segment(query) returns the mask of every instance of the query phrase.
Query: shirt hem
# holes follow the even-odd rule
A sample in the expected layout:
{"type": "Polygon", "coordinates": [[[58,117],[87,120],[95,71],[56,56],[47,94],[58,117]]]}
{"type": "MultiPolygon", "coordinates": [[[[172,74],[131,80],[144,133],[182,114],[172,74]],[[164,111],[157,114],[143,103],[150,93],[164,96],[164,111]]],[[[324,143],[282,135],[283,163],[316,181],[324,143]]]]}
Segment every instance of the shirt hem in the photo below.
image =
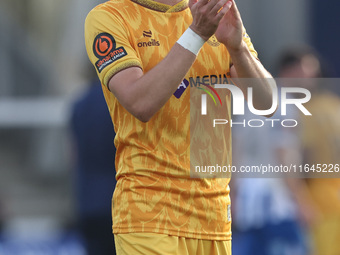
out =
{"type": "Polygon", "coordinates": [[[156,230],[153,228],[144,228],[141,227],[137,228],[113,228],[113,234],[118,234],[139,233],[149,233],[162,234],[166,234],[171,236],[175,236],[188,238],[206,240],[225,241],[229,241],[233,238],[231,236],[231,232],[229,233],[219,233],[221,234],[211,233],[193,232],[176,230],[164,229],[160,229],[156,230]]]}

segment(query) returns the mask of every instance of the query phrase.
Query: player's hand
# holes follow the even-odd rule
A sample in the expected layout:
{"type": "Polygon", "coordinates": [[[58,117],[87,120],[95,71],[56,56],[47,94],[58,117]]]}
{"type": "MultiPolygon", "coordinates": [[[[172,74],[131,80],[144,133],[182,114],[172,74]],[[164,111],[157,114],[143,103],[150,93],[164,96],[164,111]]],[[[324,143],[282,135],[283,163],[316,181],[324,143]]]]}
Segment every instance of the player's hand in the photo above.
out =
{"type": "Polygon", "coordinates": [[[218,27],[221,20],[227,12],[228,12],[232,5],[232,1],[230,0],[189,0],[189,7],[191,11],[193,17],[193,21],[190,27],[192,30],[202,37],[205,41],[209,39],[215,32],[218,27]]]}
{"type": "Polygon", "coordinates": [[[232,1],[232,5],[230,9],[224,16],[221,20],[217,29],[215,33],[217,40],[225,45],[229,51],[235,51],[239,50],[242,46],[243,36],[243,23],[241,17],[241,16],[236,5],[235,0],[230,0],[231,3],[232,1]]]}

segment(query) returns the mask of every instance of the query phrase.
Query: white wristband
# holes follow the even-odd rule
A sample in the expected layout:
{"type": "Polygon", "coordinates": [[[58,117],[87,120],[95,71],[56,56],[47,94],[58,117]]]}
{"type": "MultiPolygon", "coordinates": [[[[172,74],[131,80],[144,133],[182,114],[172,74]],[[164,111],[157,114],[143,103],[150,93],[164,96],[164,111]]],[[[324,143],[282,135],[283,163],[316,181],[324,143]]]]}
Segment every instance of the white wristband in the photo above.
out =
{"type": "Polygon", "coordinates": [[[201,48],[204,44],[205,42],[199,35],[189,28],[182,34],[182,36],[178,39],[177,43],[181,45],[184,48],[190,51],[197,56],[201,48]]]}

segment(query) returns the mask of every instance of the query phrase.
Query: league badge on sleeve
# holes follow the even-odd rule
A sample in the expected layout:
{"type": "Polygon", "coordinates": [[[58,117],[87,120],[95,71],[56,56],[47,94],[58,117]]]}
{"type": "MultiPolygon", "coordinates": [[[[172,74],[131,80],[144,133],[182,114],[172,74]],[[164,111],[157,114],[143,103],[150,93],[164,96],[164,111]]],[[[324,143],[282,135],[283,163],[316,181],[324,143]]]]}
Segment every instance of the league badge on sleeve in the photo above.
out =
{"type": "Polygon", "coordinates": [[[111,35],[107,33],[101,33],[96,36],[94,40],[93,47],[93,51],[95,55],[99,60],[95,63],[97,69],[99,73],[107,66],[117,60],[127,55],[127,53],[123,47],[116,48],[116,44],[115,40],[112,35],[111,35]]]}

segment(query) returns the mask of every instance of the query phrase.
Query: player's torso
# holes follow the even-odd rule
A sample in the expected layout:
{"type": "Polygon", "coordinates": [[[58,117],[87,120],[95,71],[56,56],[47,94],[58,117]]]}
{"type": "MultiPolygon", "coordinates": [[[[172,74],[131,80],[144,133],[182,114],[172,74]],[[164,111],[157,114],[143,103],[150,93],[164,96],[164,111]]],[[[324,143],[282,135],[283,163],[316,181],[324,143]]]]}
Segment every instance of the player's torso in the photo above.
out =
{"type": "MultiPolygon", "coordinates": [[[[228,82],[227,78],[231,61],[225,47],[218,42],[213,35],[202,48],[195,62],[174,94],[147,124],[142,123],[135,119],[112,97],[115,102],[115,107],[113,119],[118,132],[117,134],[121,144],[128,140],[131,145],[131,139],[138,138],[139,141],[143,141],[149,151],[157,155],[166,151],[167,157],[171,154],[177,157],[178,155],[189,156],[190,130],[190,89],[194,89],[202,84],[209,85],[228,82]]],[[[143,72],[146,73],[159,63],[168,53],[179,38],[189,26],[192,22],[192,16],[185,0],[173,7],[163,6],[151,1],[134,1],[119,0],[106,2],[107,9],[112,15],[119,16],[124,27],[129,37],[129,41],[139,59],[141,60],[143,72]]]]}

